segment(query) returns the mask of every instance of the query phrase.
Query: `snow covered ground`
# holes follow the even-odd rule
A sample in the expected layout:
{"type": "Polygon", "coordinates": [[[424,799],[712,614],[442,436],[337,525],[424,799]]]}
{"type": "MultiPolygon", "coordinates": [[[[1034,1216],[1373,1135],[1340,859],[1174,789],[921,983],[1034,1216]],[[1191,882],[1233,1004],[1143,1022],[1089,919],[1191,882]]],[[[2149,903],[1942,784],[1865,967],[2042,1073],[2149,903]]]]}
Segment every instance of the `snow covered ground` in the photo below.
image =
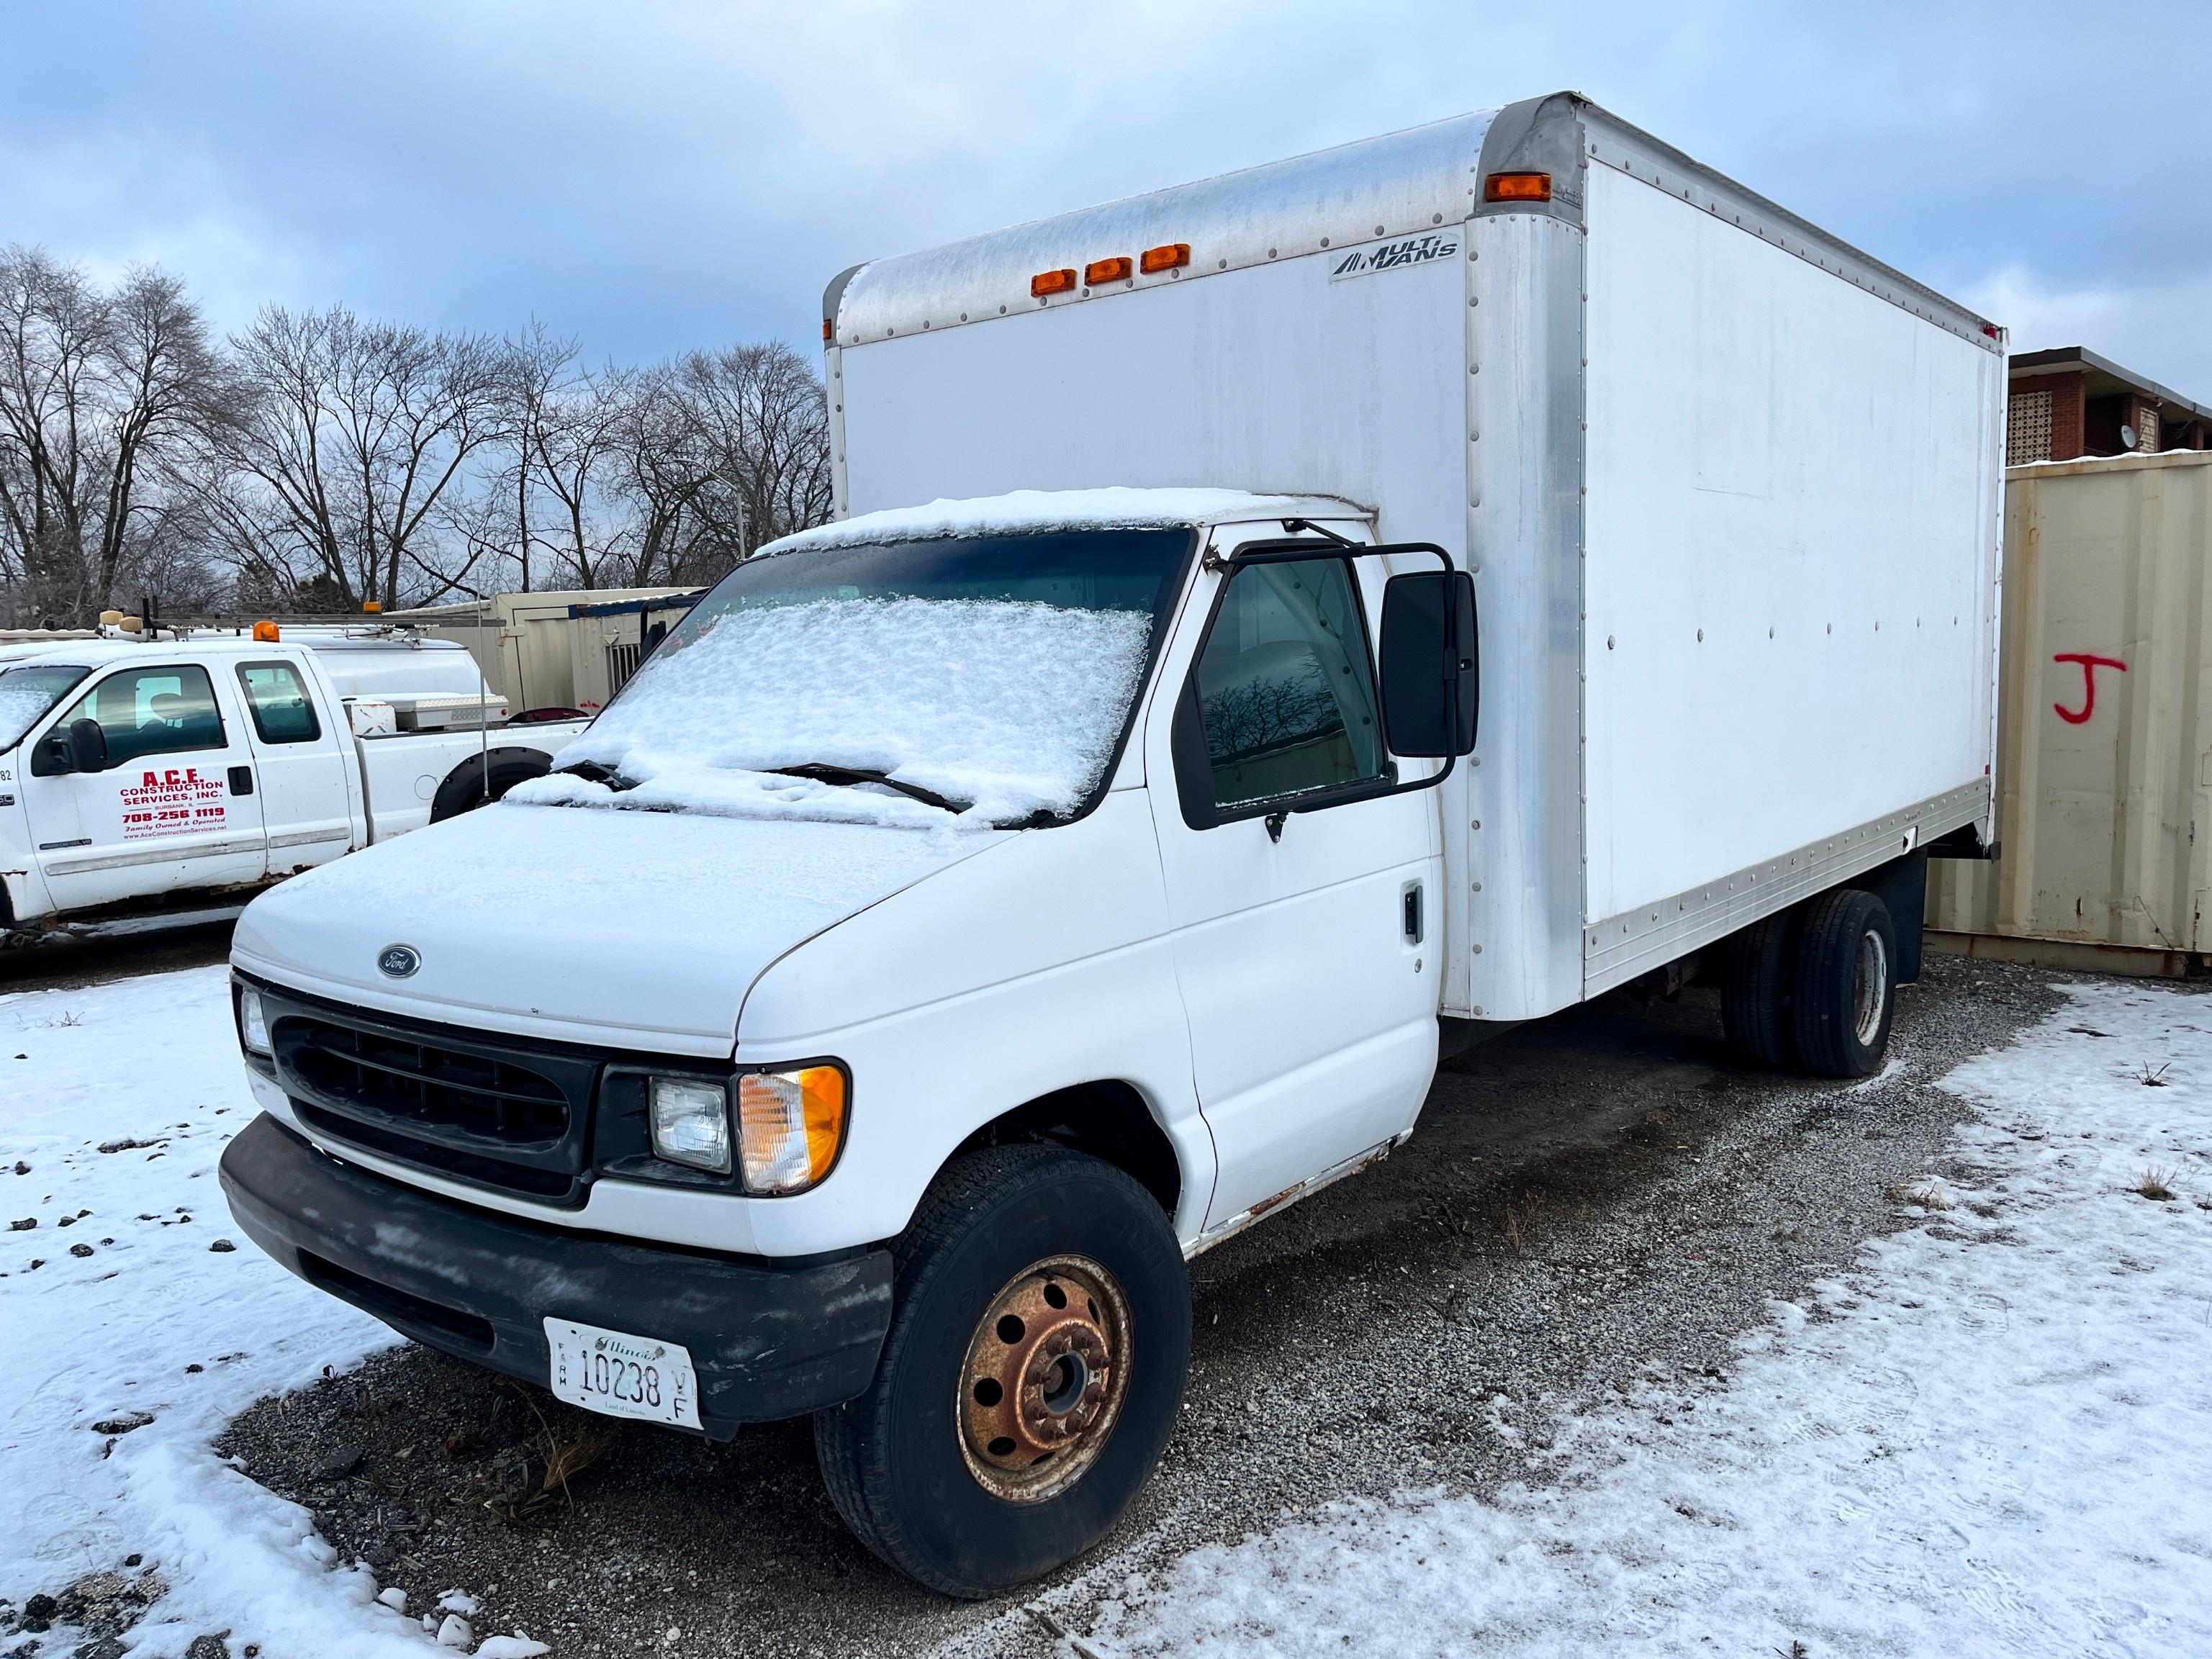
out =
{"type": "MultiPolygon", "coordinates": [[[[1638,1399],[1580,1419],[1544,1455],[1551,1479],[1485,1500],[1420,1497],[1334,1510],[1232,1548],[1210,1548],[1090,1605],[1081,1639],[1099,1656],[1373,1654],[2179,1655],[2212,1652],[2212,996],[2154,986],[2094,984],[2018,1047],[1966,1066],[1948,1084],[1984,1110],[1954,1147],[1969,1179],[1912,1184],[1920,1225],[1870,1247],[1852,1270],[1750,1339],[1734,1376],[1694,1388],[1656,1382],[1638,1399]]],[[[0,1483],[15,1523],[0,1528],[0,1595],[15,1605],[105,1569],[167,1586],[126,1639],[135,1655],[181,1656],[196,1636],[227,1632],[232,1659],[431,1655],[444,1610],[387,1610],[366,1571],[334,1560],[306,1515],[220,1462],[210,1444],[228,1417],[256,1398],[303,1384],[392,1340],[382,1327],[297,1284],[235,1237],[213,1173],[222,1139],[251,1115],[230,1035],[224,971],[210,968],[99,988],[0,995],[0,1224],[33,1218],[0,1249],[0,1313],[15,1385],[0,1391],[0,1483]]],[[[476,1649],[486,1659],[541,1651],[536,1643],[495,1636],[476,1649]]],[[[73,1652],[82,1636],[58,1629],[40,1638],[42,1654],[73,1652]]]]}
{"type": "Polygon", "coordinates": [[[1747,1340],[1736,1375],[1698,1391],[1668,1386],[1577,1421],[1547,1455],[1555,1480],[1498,1496],[1345,1507],[1235,1547],[1206,1549],[1095,1608],[1085,1644],[1098,1655],[2204,1655],[2212,1644],[2212,996],[2109,982],[2075,988],[2072,1007],[2011,1049],[1965,1066],[1945,1082],[1983,1109],[1954,1148],[1972,1178],[1947,1188],[1915,1182],[1924,1224],[1869,1247],[1852,1270],[1747,1340]]]}
{"type": "MultiPolygon", "coordinates": [[[[0,1224],[36,1223],[0,1236],[0,1326],[9,1361],[0,1394],[0,1486],[10,1519],[0,1530],[0,1592],[17,1610],[88,1574],[115,1570],[131,1585],[150,1572],[164,1589],[125,1640],[144,1659],[182,1655],[195,1636],[228,1632],[233,1656],[255,1644],[267,1657],[424,1656],[439,1650],[415,1607],[404,1617],[376,1600],[380,1588],[365,1571],[335,1563],[304,1510],[276,1498],[217,1458],[210,1443],[230,1416],[258,1397],[310,1382],[396,1340],[385,1327],[291,1279],[234,1231],[221,1194],[215,1164],[228,1135],[253,1115],[231,1030],[226,969],[209,967],[97,987],[0,994],[0,1224]]],[[[35,1638],[0,1626],[6,1651],[73,1652],[82,1638],[60,1628],[35,1638]]],[[[539,1644],[495,1636],[476,1648],[487,1659],[544,1652],[539,1644]]]]}

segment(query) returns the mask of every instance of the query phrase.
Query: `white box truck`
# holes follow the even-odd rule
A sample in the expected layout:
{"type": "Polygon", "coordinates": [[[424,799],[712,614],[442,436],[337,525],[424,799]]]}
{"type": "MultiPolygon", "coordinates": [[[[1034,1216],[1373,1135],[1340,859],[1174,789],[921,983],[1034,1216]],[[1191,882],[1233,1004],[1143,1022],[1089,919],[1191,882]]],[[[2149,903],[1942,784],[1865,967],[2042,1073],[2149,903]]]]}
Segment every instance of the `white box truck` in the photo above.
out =
{"type": "Polygon", "coordinates": [[[2004,343],[1991,324],[1565,94],[854,269],[830,285],[824,317],[840,521],[773,544],[715,588],[545,777],[498,805],[287,884],[250,907],[234,947],[239,1031],[262,1115],[227,1151],[222,1172],[240,1224],[285,1266],[414,1336],[599,1410],[724,1437],[747,1422],[810,1413],[833,1500],[871,1550],[943,1592],[988,1595],[1068,1560],[1115,1522],[1172,1431],[1191,1342],[1187,1259],[1408,1139],[1443,1045],[1564,1008],[1642,975],[1722,977],[1729,1036],[1745,1055],[1852,1077],[1880,1063],[1897,983],[1915,972],[1926,851],[1979,842],[1989,828],[2004,343]]]}

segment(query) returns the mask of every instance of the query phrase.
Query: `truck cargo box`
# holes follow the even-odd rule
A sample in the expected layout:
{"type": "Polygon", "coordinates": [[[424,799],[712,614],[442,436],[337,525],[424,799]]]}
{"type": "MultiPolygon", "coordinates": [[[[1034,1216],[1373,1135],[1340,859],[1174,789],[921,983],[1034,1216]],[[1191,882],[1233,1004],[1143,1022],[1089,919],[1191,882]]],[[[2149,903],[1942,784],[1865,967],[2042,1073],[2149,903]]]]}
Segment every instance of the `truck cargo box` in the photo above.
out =
{"type": "Polygon", "coordinates": [[[1990,815],[2005,353],[1996,326],[1573,95],[1562,94],[854,268],[824,295],[837,508],[848,513],[1024,488],[1194,485],[1337,495],[1372,508],[1382,540],[1434,541],[1476,573],[1481,610],[1482,738],[1442,813],[1449,867],[1468,872],[1449,897],[1445,1012],[1494,1019],[1539,1016],[1684,956],[1762,915],[1990,815]]]}

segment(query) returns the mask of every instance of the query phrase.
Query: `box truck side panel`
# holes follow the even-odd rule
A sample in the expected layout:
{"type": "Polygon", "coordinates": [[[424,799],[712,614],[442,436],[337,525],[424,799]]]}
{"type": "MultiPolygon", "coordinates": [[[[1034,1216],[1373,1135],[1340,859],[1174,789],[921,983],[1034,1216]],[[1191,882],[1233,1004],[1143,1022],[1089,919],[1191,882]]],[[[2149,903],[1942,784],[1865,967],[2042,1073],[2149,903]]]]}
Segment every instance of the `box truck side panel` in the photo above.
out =
{"type": "Polygon", "coordinates": [[[1443,822],[1448,869],[1466,877],[1446,883],[1449,961],[1443,1012],[1491,1020],[1532,1018],[1573,1004],[1583,995],[1581,687],[1583,640],[1581,582],[1583,232],[1559,217],[1514,212],[1471,221],[1468,395],[1470,413],[1469,562],[1476,570],[1481,641],[1482,701],[1476,754],[1447,781],[1443,822]]]}
{"type": "Polygon", "coordinates": [[[1596,162],[1588,169],[1587,896],[1591,991],[1655,963],[1637,960],[1712,931],[1686,920],[1715,888],[1839,878],[1873,860],[1842,842],[1857,836],[1933,835],[1986,811],[1996,532],[1991,507],[2002,356],[1639,179],[1596,162]],[[1647,947],[1623,954],[1613,943],[1639,935],[1647,947]]]}
{"type": "Polygon", "coordinates": [[[965,326],[882,339],[840,351],[848,494],[853,513],[1011,491],[1123,485],[1225,487],[1270,493],[1336,495],[1382,510],[1382,535],[1457,544],[1465,522],[1461,226],[1449,226],[1451,255],[1338,280],[1332,274],[1357,248],[1330,251],[965,326]]]}

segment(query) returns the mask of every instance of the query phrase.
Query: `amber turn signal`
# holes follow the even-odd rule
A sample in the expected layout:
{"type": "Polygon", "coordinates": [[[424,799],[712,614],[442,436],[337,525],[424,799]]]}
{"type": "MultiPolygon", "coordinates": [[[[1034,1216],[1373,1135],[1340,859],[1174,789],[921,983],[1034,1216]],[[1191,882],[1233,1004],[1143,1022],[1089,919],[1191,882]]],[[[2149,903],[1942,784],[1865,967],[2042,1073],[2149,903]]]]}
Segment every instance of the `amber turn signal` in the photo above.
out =
{"type": "Polygon", "coordinates": [[[1133,263],[1127,256],[1115,256],[1090,262],[1085,268],[1084,279],[1086,284],[1095,287],[1118,281],[1127,280],[1133,274],[1133,263]]]}
{"type": "Polygon", "coordinates": [[[1139,257],[1139,268],[1142,274],[1150,275],[1174,268],[1187,266],[1190,261],[1190,249],[1188,244],[1176,243],[1156,246],[1144,251],[1139,257]]]}
{"type": "Polygon", "coordinates": [[[1073,291],[1076,285],[1077,273],[1072,267],[1036,274],[1031,279],[1030,291],[1033,297],[1042,298],[1073,291]]]}
{"type": "Polygon", "coordinates": [[[1547,202],[1552,199],[1552,180],[1550,173],[1539,172],[1510,172],[1492,173],[1486,178],[1485,199],[1492,202],[1522,201],[1547,202]]]}

